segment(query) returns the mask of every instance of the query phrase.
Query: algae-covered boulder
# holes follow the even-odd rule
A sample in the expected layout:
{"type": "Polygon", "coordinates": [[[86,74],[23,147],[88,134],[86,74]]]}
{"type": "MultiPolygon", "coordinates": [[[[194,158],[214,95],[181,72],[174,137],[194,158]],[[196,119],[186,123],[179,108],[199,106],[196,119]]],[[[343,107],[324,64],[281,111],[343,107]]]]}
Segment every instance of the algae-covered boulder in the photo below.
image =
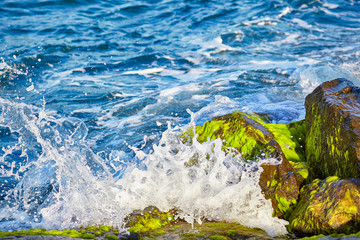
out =
{"type": "Polygon", "coordinates": [[[204,126],[196,126],[197,140],[200,142],[206,142],[209,138],[212,140],[219,138],[223,140],[223,147],[231,147],[237,150],[243,156],[244,160],[255,160],[272,157],[278,160],[278,164],[262,164],[263,171],[260,178],[259,184],[266,198],[271,199],[275,216],[286,218],[295,204],[298,196],[300,186],[304,178],[292,167],[288,160],[298,162],[304,160],[304,150],[299,150],[303,147],[305,135],[305,125],[303,121],[290,124],[275,124],[265,123],[262,118],[256,115],[251,115],[238,111],[233,113],[218,117],[204,123],[204,126]]]}
{"type": "Polygon", "coordinates": [[[335,175],[343,178],[360,177],[360,88],[353,85],[350,81],[343,79],[336,79],[322,84],[306,97],[305,105],[306,109],[306,125],[307,129],[306,150],[307,162],[310,168],[310,178],[325,178],[329,176],[335,175]]]}
{"type": "Polygon", "coordinates": [[[341,180],[335,176],[333,177],[329,177],[322,181],[317,179],[302,188],[297,206],[292,213],[289,220],[289,230],[295,233],[310,234],[350,233],[359,231],[360,221],[360,181],[356,179],[341,180]]]}
{"type": "Polygon", "coordinates": [[[141,233],[161,228],[168,224],[175,221],[174,217],[174,213],[172,211],[164,212],[160,211],[157,207],[152,206],[150,206],[141,211],[135,211],[131,214],[126,217],[125,222],[126,222],[125,226],[129,228],[129,232],[132,233],[141,233]]]}

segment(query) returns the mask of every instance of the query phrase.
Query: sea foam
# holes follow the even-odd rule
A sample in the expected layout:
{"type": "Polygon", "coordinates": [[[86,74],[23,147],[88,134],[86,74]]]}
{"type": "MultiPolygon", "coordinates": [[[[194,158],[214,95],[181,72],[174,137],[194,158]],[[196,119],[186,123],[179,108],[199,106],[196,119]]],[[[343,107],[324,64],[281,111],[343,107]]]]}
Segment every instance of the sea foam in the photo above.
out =
{"type": "Polygon", "coordinates": [[[112,165],[107,164],[110,159],[102,158],[91,150],[86,141],[87,129],[84,123],[74,118],[62,118],[53,113],[47,113],[45,109],[1,99],[2,109],[0,123],[3,128],[8,128],[17,141],[1,152],[1,163],[9,167],[14,161],[18,165],[7,176],[19,179],[15,187],[7,191],[0,209],[2,222],[0,226],[1,230],[10,230],[34,227],[43,227],[51,229],[60,229],[91,225],[105,224],[119,227],[125,231],[123,218],[133,211],[150,206],[156,206],[162,210],[176,209],[179,217],[191,223],[197,222],[201,223],[204,219],[238,222],[246,226],[264,229],[271,236],[286,234],[286,221],[272,217],[271,201],[265,199],[258,184],[262,163],[277,163],[271,159],[249,162],[243,161],[240,155],[225,153],[221,139],[200,143],[194,138],[191,144],[180,141],[178,135],[195,125],[192,112],[192,121],[184,127],[171,127],[170,123],[158,143],[153,145],[152,150],[148,153],[139,148],[128,146],[135,154],[137,164],[132,164],[122,160],[124,152],[112,152],[112,165]],[[15,154],[21,150],[20,158],[15,154]]]}

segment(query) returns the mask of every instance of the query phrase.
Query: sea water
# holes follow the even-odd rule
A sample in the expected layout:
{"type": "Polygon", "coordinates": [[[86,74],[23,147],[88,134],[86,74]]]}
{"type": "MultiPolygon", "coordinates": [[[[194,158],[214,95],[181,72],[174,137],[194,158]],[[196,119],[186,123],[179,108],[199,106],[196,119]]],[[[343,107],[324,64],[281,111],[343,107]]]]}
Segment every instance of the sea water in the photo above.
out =
{"type": "Polygon", "coordinates": [[[250,227],[262,228],[272,236],[286,233],[286,221],[272,217],[271,202],[265,199],[258,184],[262,163],[275,161],[270,159],[252,163],[242,161],[241,156],[224,153],[221,140],[209,141],[201,144],[194,139],[192,145],[179,141],[179,134],[214,117],[237,110],[267,113],[275,123],[285,123],[305,118],[304,99],[319,83],[339,77],[345,77],[360,87],[360,0],[295,0],[261,1],[159,0],[130,1],[90,0],[3,0],[0,4],[0,106],[0,230],[7,231],[34,227],[55,229],[104,224],[123,228],[123,218],[133,211],[154,205],[162,210],[177,209],[179,217],[191,223],[200,222],[205,219],[234,221],[250,227]],[[194,167],[186,163],[195,156],[198,162],[194,167]]]}

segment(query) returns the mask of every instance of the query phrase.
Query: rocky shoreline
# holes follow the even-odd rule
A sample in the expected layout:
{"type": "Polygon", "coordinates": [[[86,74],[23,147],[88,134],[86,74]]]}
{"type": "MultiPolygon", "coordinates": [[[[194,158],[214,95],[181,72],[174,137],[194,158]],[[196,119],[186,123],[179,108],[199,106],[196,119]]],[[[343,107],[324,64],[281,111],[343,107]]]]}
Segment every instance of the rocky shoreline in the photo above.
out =
{"type": "MultiPolygon", "coordinates": [[[[263,170],[260,177],[259,184],[266,199],[270,199],[274,210],[273,215],[289,221],[287,228],[290,235],[271,238],[262,230],[246,228],[238,224],[221,222],[206,222],[201,225],[192,226],[176,218],[176,210],[161,212],[154,206],[130,215],[126,220],[131,235],[118,234],[117,230],[107,227],[90,227],[66,233],[57,232],[53,235],[45,230],[33,230],[33,234],[25,235],[20,232],[8,233],[0,232],[1,239],[68,239],[75,237],[93,239],[212,239],[216,240],[235,239],[284,239],[305,237],[305,239],[360,239],[360,107],[360,89],[345,79],[336,79],[322,84],[305,98],[306,116],[304,120],[287,124],[273,124],[266,114],[237,112],[217,117],[180,135],[180,141],[190,145],[196,132],[198,142],[222,138],[224,151],[232,150],[227,154],[241,154],[245,161],[257,161],[261,159],[272,158],[276,159],[276,163],[262,165],[263,170]]],[[[199,164],[197,158],[193,155],[185,165],[189,167],[199,164]]]]}

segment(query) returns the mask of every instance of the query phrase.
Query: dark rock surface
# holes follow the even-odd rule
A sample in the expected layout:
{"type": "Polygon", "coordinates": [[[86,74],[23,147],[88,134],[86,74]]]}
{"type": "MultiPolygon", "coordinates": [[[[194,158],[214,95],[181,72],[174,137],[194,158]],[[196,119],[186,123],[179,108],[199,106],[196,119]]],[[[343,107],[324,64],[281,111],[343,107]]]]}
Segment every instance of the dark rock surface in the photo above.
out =
{"type": "Polygon", "coordinates": [[[319,178],[323,179],[329,176],[335,175],[343,178],[360,177],[360,95],[360,88],[353,85],[353,83],[345,79],[336,79],[331,81],[325,82],[318,87],[310,94],[306,98],[305,104],[306,110],[306,126],[307,130],[306,147],[306,152],[307,162],[310,168],[310,179],[319,178]]]}

